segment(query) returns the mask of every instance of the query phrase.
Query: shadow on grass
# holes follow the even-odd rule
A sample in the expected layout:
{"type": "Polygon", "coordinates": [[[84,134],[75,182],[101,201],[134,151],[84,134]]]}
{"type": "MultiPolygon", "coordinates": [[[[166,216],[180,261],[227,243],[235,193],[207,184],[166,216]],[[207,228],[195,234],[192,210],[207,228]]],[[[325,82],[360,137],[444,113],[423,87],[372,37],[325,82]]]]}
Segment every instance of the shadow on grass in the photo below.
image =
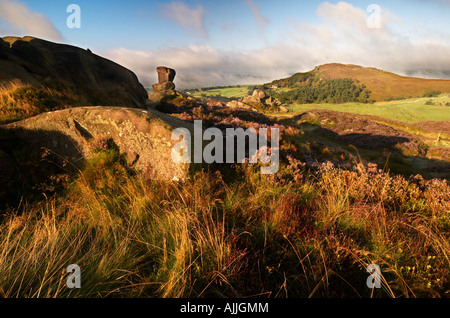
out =
{"type": "Polygon", "coordinates": [[[18,129],[7,129],[0,126],[0,180],[0,209],[18,205],[22,198],[26,198],[30,202],[63,190],[64,185],[74,173],[78,172],[85,162],[77,144],[73,139],[59,132],[53,131],[18,129]]]}
{"type": "Polygon", "coordinates": [[[436,159],[431,159],[426,157],[428,147],[421,142],[411,137],[403,136],[393,136],[371,133],[370,130],[366,133],[362,133],[348,132],[338,133],[329,128],[325,127],[317,122],[307,122],[297,123],[308,113],[302,113],[291,118],[280,120],[281,123],[287,125],[295,125],[303,130],[305,140],[314,141],[318,141],[331,148],[338,146],[344,149],[353,155],[360,158],[365,161],[377,163],[379,167],[388,169],[392,172],[407,177],[411,175],[420,174],[427,179],[439,178],[444,179],[450,179],[450,162],[436,159]]]}

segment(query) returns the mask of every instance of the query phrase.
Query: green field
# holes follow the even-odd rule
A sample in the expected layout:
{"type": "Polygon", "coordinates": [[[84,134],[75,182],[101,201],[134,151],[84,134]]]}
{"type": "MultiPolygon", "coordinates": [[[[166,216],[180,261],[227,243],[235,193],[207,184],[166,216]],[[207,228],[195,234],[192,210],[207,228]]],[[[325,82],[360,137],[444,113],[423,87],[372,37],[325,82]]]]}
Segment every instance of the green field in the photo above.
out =
{"type": "MultiPolygon", "coordinates": [[[[427,121],[450,121],[450,106],[445,106],[441,104],[450,103],[450,95],[444,94],[437,97],[425,98],[416,98],[386,102],[378,102],[373,104],[357,103],[333,104],[324,103],[322,104],[293,104],[288,107],[290,111],[295,113],[313,109],[319,109],[336,111],[366,115],[371,115],[406,123],[417,123],[427,121]],[[436,105],[426,105],[427,101],[431,101],[436,105]]],[[[224,88],[215,88],[192,93],[192,97],[212,97],[219,96],[229,99],[237,99],[248,95],[248,90],[253,85],[240,85],[238,86],[232,86],[224,88]]]]}
{"type": "Polygon", "coordinates": [[[241,85],[237,86],[232,86],[224,88],[210,89],[197,92],[193,93],[192,96],[195,97],[213,97],[218,95],[225,98],[234,99],[241,98],[248,95],[248,93],[249,87],[253,87],[252,85],[246,86],[248,85],[241,85]]]}
{"type": "Polygon", "coordinates": [[[319,109],[328,110],[365,115],[370,115],[377,116],[388,119],[408,123],[415,123],[427,121],[450,121],[450,106],[437,105],[443,103],[450,102],[450,97],[447,95],[442,95],[432,98],[419,98],[402,100],[387,102],[379,102],[372,104],[357,103],[335,104],[306,104],[298,105],[294,104],[289,106],[290,112],[300,112],[313,109],[319,109]],[[426,105],[425,103],[430,100],[436,105],[426,105]]]}

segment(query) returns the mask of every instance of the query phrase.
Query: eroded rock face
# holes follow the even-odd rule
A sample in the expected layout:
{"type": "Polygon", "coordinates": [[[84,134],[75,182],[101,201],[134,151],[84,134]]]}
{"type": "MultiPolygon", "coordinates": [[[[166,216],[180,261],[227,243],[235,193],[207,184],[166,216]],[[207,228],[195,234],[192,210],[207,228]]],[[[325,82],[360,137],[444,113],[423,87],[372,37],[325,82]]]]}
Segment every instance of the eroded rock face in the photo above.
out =
{"type": "Polygon", "coordinates": [[[176,71],[173,69],[166,67],[162,66],[158,66],[160,67],[157,67],[158,79],[158,83],[171,82],[173,82],[176,74],[176,71]]]}
{"type": "Polygon", "coordinates": [[[236,108],[240,109],[244,109],[253,111],[257,111],[255,108],[243,102],[234,100],[229,102],[226,105],[227,107],[235,109],[236,108]]]}
{"type": "Polygon", "coordinates": [[[268,107],[275,108],[282,112],[286,112],[286,109],[278,99],[274,99],[269,96],[267,96],[265,92],[257,89],[255,89],[252,94],[253,95],[243,97],[237,101],[232,101],[226,104],[229,108],[238,108],[251,109],[256,111],[258,107],[259,108],[264,108],[268,107]]]}
{"type": "Polygon", "coordinates": [[[166,82],[159,83],[157,84],[153,84],[152,87],[155,93],[156,92],[163,92],[168,91],[175,90],[175,85],[174,83],[170,81],[166,81],[166,82]]]}
{"type": "Polygon", "coordinates": [[[4,126],[3,128],[11,131],[19,138],[36,148],[45,148],[61,157],[66,165],[80,166],[84,160],[92,155],[92,141],[101,138],[112,138],[122,153],[126,155],[129,163],[133,163],[133,167],[145,177],[166,180],[182,180],[188,178],[189,174],[195,169],[194,165],[182,163],[178,164],[174,163],[171,156],[173,146],[179,141],[171,141],[172,132],[176,128],[187,128],[193,135],[193,128],[191,124],[152,110],[146,111],[128,108],[110,107],[79,107],[42,114],[38,116],[4,126]]]}
{"type": "Polygon", "coordinates": [[[112,105],[132,107],[141,107],[145,105],[148,94],[133,72],[111,61],[101,57],[87,50],[68,45],[55,43],[31,37],[2,37],[0,41],[0,82],[6,84],[13,80],[37,87],[47,87],[61,92],[68,104],[72,106],[89,105],[112,105]]]}
{"type": "Polygon", "coordinates": [[[175,90],[175,85],[173,82],[176,74],[175,70],[163,66],[159,66],[161,67],[157,67],[158,79],[159,83],[152,85],[153,91],[148,97],[151,104],[150,106],[162,112],[167,113],[177,112],[181,106],[188,104],[189,102],[183,95],[175,90]]]}
{"type": "Polygon", "coordinates": [[[265,91],[261,91],[257,89],[255,89],[252,95],[254,97],[259,99],[260,100],[264,99],[266,96],[267,95],[263,92],[265,91]]]}
{"type": "Polygon", "coordinates": [[[153,85],[152,85],[154,92],[159,93],[169,92],[175,90],[175,84],[173,83],[174,77],[175,79],[176,72],[175,70],[164,66],[159,66],[158,68],[157,66],[158,79],[158,83],[153,85]]]}

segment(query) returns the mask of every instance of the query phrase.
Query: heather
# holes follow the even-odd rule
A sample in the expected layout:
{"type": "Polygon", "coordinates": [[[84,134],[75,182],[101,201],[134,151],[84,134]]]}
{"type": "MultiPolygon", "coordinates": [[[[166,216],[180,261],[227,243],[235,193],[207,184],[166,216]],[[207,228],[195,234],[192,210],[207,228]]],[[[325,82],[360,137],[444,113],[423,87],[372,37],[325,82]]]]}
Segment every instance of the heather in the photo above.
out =
{"type": "Polygon", "coordinates": [[[188,121],[201,119],[206,127],[275,127],[280,129],[281,164],[276,175],[260,175],[260,164],[248,163],[211,167],[196,173],[187,181],[160,181],[143,179],[120,154],[120,148],[107,138],[92,141],[94,155],[79,173],[68,182],[62,191],[46,194],[41,201],[27,202],[25,197],[20,206],[5,209],[0,229],[0,295],[8,297],[337,297],[447,297],[449,289],[449,271],[450,187],[446,179],[424,179],[421,175],[402,176],[371,163],[332,150],[326,151],[304,138],[300,127],[280,122],[263,114],[198,107],[173,115],[188,121]],[[68,289],[65,284],[66,267],[70,264],[78,264],[82,271],[82,289],[68,289]],[[365,270],[369,264],[379,264],[382,275],[382,289],[369,289],[366,284],[369,273],[365,270]]]}

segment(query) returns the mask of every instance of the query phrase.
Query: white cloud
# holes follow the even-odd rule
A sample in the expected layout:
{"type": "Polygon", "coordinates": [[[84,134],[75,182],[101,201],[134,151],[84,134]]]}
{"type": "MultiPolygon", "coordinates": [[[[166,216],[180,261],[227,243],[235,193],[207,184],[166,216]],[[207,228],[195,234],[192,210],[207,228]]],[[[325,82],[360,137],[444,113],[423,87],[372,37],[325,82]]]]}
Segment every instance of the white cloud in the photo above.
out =
{"type": "Polygon", "coordinates": [[[450,53],[450,47],[447,42],[431,42],[428,34],[434,34],[431,30],[425,34],[415,34],[407,36],[394,28],[395,24],[401,23],[401,19],[390,12],[382,9],[381,14],[383,28],[375,29],[367,27],[367,13],[363,10],[345,2],[340,2],[336,4],[325,2],[319,6],[317,13],[321,20],[320,25],[296,25],[297,34],[310,34],[306,37],[298,37],[303,46],[310,48],[311,54],[326,57],[321,63],[332,62],[340,62],[372,66],[406,75],[434,77],[444,76],[445,72],[450,70],[450,61],[448,57],[450,53]]]}
{"type": "MultiPolygon", "coordinates": [[[[13,0],[0,0],[0,19],[5,21],[10,25],[4,30],[0,30],[1,33],[8,32],[14,32],[14,35],[18,35],[22,36],[27,35],[43,38],[55,41],[61,41],[63,38],[61,34],[47,17],[42,14],[32,11],[23,3],[13,0]]],[[[6,35],[12,35],[11,33],[6,35]]]]}
{"type": "Polygon", "coordinates": [[[382,29],[372,29],[368,27],[366,21],[368,14],[365,10],[344,2],[333,4],[325,2],[318,7],[317,14],[321,22],[317,24],[296,24],[292,26],[292,31],[284,42],[256,50],[246,51],[226,51],[207,46],[168,47],[157,51],[136,51],[121,49],[105,52],[103,55],[133,70],[146,87],[157,82],[156,67],[162,65],[174,68],[178,72],[175,81],[178,88],[188,88],[221,85],[248,84],[264,83],[300,72],[308,71],[321,64],[338,62],[374,67],[404,75],[440,78],[450,78],[450,45],[444,41],[433,41],[425,34],[406,35],[397,30],[394,25],[402,20],[386,10],[382,10],[382,29]]]}
{"type": "MultiPolygon", "coordinates": [[[[443,5],[450,6],[450,0],[413,0],[417,2],[422,2],[428,4],[432,4],[434,3],[439,5],[443,5]]],[[[410,0],[408,0],[409,3],[410,0]]],[[[407,0],[403,0],[405,1],[407,0]]]]}
{"type": "Polygon", "coordinates": [[[205,12],[202,6],[200,5],[195,9],[190,8],[184,3],[178,1],[163,5],[163,13],[168,17],[178,23],[181,27],[193,30],[199,35],[203,37],[207,37],[208,33],[205,24],[205,12]]]}
{"type": "Polygon", "coordinates": [[[266,27],[269,23],[270,21],[265,17],[261,14],[259,7],[255,4],[253,0],[247,0],[246,2],[247,4],[250,8],[253,14],[253,15],[257,22],[260,32],[264,32],[264,31],[266,27]]]}
{"type": "Polygon", "coordinates": [[[193,45],[184,48],[169,47],[159,51],[134,51],[123,48],[102,53],[102,55],[134,71],[143,85],[148,87],[157,82],[157,78],[156,67],[162,65],[174,68],[177,72],[175,83],[179,89],[217,85],[225,85],[243,83],[257,83],[269,80],[278,73],[271,69],[267,69],[271,74],[267,74],[262,68],[260,72],[257,70],[260,63],[267,64],[267,60],[256,53],[246,52],[241,53],[220,51],[209,46],[193,45]]]}

